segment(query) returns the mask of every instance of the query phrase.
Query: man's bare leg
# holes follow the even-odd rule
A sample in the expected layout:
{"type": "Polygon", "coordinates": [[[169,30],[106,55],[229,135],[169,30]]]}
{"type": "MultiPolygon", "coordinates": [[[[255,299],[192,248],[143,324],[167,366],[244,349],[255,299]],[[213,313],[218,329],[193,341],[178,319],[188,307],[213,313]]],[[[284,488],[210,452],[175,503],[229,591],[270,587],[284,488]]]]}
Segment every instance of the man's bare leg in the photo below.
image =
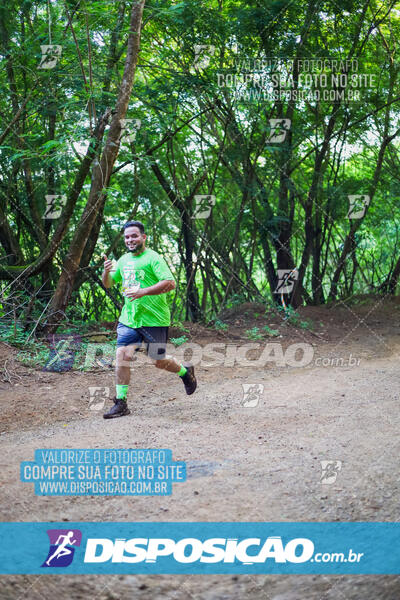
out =
{"type": "Polygon", "coordinates": [[[116,385],[129,385],[130,381],[131,371],[131,367],[135,357],[135,346],[123,346],[116,349],[116,385]]]}
{"type": "Polygon", "coordinates": [[[164,359],[159,360],[161,359],[155,361],[154,363],[157,368],[165,370],[174,373],[178,373],[181,369],[181,365],[177,362],[175,358],[169,355],[166,355],[164,359]]]}
{"type": "MultiPolygon", "coordinates": [[[[155,367],[174,373],[180,373],[182,366],[178,363],[174,357],[166,355],[164,359],[159,359],[154,361],[155,367]]],[[[187,394],[190,395],[194,392],[197,386],[196,379],[194,373],[194,366],[188,365],[184,367],[185,371],[186,371],[184,375],[180,376],[183,382],[187,394]]]]}
{"type": "Polygon", "coordinates": [[[116,353],[116,369],[115,373],[117,394],[114,400],[114,406],[102,416],[106,419],[114,418],[121,416],[128,415],[130,411],[127,406],[127,401],[126,399],[128,386],[130,381],[132,363],[136,359],[135,354],[137,346],[133,344],[133,345],[118,347],[116,353]]]}

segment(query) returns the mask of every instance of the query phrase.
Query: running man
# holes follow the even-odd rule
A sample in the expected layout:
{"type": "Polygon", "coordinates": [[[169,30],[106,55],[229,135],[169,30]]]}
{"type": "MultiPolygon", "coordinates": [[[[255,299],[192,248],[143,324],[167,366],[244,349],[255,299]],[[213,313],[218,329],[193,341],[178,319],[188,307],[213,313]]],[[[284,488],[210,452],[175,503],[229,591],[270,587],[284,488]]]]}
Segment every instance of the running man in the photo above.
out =
{"type": "Polygon", "coordinates": [[[74,534],[73,531],[69,531],[67,535],[60,535],[56,542],[57,548],[53,554],[46,562],[47,565],[50,566],[50,562],[55,558],[59,558],[66,555],[71,554],[71,550],[66,545],[74,545],[77,541],[72,539],[74,534]],[[61,543],[60,540],[64,540],[61,543]]]}
{"type": "Polygon", "coordinates": [[[104,286],[109,289],[115,282],[121,282],[125,300],[117,328],[116,375],[116,395],[113,400],[115,405],[104,415],[105,420],[130,414],[127,404],[127,396],[130,379],[130,364],[143,341],[146,345],[146,351],[156,367],[177,374],[181,377],[187,394],[193,394],[197,385],[193,366],[180,364],[171,356],[166,355],[166,346],[170,321],[170,313],[165,294],[175,288],[175,283],[171,272],[165,260],[159,254],[145,246],[146,236],[144,226],[140,221],[128,221],[124,227],[124,239],[128,252],[121,256],[115,265],[104,255],[104,268],[102,279],[104,286]]]}

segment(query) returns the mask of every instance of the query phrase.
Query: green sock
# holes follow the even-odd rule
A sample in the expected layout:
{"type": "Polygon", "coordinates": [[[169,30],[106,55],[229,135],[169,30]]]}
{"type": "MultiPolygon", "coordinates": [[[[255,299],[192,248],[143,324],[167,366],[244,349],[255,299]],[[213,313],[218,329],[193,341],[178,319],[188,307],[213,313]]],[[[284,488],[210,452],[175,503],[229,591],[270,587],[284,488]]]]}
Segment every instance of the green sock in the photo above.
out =
{"type": "Polygon", "coordinates": [[[128,389],[128,385],[118,385],[117,383],[116,388],[116,395],[117,399],[121,399],[126,400],[127,396],[128,389]]]}
{"type": "Polygon", "coordinates": [[[181,364],[181,368],[179,372],[178,371],[178,375],[182,377],[183,376],[187,373],[187,369],[182,365],[181,364]]]}

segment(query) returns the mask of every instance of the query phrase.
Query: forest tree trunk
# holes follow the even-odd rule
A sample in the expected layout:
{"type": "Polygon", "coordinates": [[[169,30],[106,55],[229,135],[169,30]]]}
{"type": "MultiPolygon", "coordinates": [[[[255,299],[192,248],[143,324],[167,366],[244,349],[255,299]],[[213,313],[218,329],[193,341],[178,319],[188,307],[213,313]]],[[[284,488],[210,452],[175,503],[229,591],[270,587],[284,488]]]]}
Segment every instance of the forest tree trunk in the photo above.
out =
{"type": "Polygon", "coordinates": [[[100,160],[94,163],[91,186],[89,197],[79,224],[76,230],[63,266],[63,270],[53,297],[48,314],[48,320],[43,330],[47,332],[54,332],[63,317],[71,296],[84,249],[98,213],[101,209],[112,172],[119,150],[122,125],[120,120],[125,118],[133,85],[139,53],[142,17],[145,0],[133,4],[130,21],[130,29],[123,77],[115,110],[111,121],[109,133],[100,160]]]}

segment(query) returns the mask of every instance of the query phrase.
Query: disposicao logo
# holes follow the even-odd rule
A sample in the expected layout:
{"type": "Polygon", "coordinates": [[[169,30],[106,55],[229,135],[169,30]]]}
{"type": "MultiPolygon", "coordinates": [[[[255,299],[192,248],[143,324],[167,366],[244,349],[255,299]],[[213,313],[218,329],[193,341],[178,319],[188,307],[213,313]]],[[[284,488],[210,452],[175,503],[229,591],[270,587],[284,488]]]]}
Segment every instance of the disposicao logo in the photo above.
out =
{"type": "Polygon", "coordinates": [[[75,548],[81,545],[82,535],[81,530],[73,529],[52,529],[47,531],[50,543],[49,551],[45,562],[40,566],[45,567],[66,567],[71,564],[74,556],[75,548]]]}
{"type": "Polygon", "coordinates": [[[314,551],[314,545],[312,541],[306,538],[298,538],[290,540],[284,547],[280,536],[270,536],[264,541],[259,538],[248,538],[243,540],[222,538],[211,538],[204,541],[194,538],[185,538],[177,541],[167,538],[137,538],[129,539],[121,538],[114,540],[106,538],[99,539],[89,538],[86,545],[84,563],[102,563],[112,560],[113,563],[156,563],[159,557],[171,557],[178,563],[192,563],[196,562],[207,563],[234,563],[236,560],[245,564],[264,563],[268,558],[272,559],[277,563],[301,563],[310,560],[314,551]],[[253,548],[252,553],[248,553],[249,548],[253,548]]]}

